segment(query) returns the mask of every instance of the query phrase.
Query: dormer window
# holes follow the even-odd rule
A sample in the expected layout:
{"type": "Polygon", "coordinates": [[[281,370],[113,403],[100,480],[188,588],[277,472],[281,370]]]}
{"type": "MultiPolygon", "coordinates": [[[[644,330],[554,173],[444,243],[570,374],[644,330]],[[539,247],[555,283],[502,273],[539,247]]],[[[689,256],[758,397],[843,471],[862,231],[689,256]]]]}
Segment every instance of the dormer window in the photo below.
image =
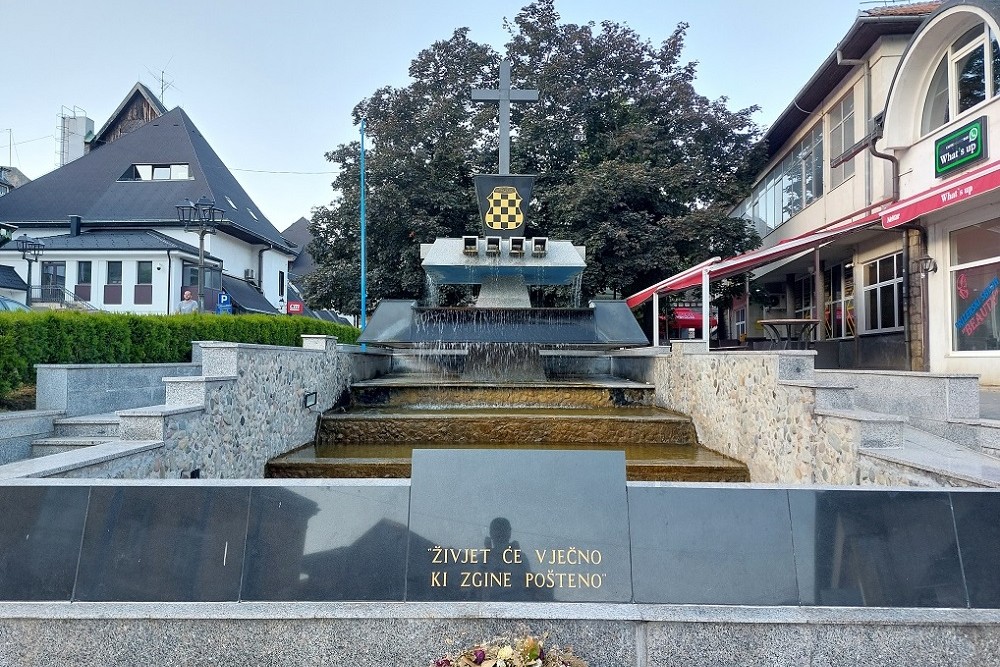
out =
{"type": "Polygon", "coordinates": [[[981,22],[965,32],[954,41],[938,63],[931,80],[924,102],[921,120],[921,135],[927,134],[949,122],[953,118],[979,105],[1000,92],[1000,46],[995,35],[981,22]]]}
{"type": "Polygon", "coordinates": [[[128,168],[118,180],[123,181],[154,181],[187,180],[191,178],[189,164],[134,164],[128,168]]]}

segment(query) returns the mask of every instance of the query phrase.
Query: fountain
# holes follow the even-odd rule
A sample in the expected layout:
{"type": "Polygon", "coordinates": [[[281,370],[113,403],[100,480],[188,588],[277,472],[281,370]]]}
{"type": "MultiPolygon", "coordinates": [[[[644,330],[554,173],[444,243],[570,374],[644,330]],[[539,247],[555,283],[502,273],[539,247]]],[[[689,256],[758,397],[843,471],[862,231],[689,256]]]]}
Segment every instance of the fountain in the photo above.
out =
{"type": "Polygon", "coordinates": [[[578,290],[585,265],[585,250],[569,241],[525,236],[534,176],[509,174],[509,115],[503,107],[533,91],[510,91],[509,64],[502,64],[500,91],[474,91],[501,101],[500,173],[475,178],[482,233],[456,239],[442,238],[421,246],[422,266],[427,276],[430,298],[425,306],[413,300],[386,300],[379,304],[358,342],[393,350],[390,374],[353,384],[344,410],[322,416],[314,443],[268,463],[269,477],[409,477],[413,448],[624,450],[629,480],[748,481],[746,467],[700,446],[690,418],[654,406],[653,386],[614,377],[609,350],[649,345],[645,335],[624,301],[594,301],[586,307],[541,308],[531,304],[530,286],[566,286],[578,290]],[[435,290],[442,285],[478,285],[478,295],[474,307],[440,307],[435,290]]]}
{"type": "Polygon", "coordinates": [[[568,241],[526,236],[534,176],[509,174],[509,102],[537,100],[537,91],[511,90],[509,63],[502,63],[500,90],[472,90],[474,101],[500,101],[500,173],[475,177],[482,233],[457,239],[442,238],[421,246],[422,266],[428,278],[431,305],[421,306],[414,300],[388,300],[380,303],[358,342],[394,348],[430,349],[438,353],[432,357],[441,360],[440,352],[449,351],[463,359],[462,378],[476,381],[500,378],[528,381],[544,380],[546,375],[540,352],[545,348],[605,350],[648,345],[648,340],[624,301],[595,301],[585,308],[532,308],[529,286],[577,286],[586,266],[585,249],[568,241]],[[436,307],[436,285],[476,285],[479,289],[474,308],[436,307]]]}

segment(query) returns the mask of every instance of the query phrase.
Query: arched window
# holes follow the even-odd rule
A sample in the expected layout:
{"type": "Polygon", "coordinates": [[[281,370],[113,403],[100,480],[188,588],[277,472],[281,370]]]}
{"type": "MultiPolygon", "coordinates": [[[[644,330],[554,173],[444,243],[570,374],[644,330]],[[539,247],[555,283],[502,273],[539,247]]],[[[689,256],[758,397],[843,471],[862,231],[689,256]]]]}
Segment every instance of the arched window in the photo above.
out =
{"type": "Polygon", "coordinates": [[[926,134],[947,123],[952,119],[981,104],[991,97],[1000,93],[1000,45],[995,34],[983,23],[978,23],[954,41],[939,62],[932,78],[924,101],[921,120],[921,134],[926,134]]]}

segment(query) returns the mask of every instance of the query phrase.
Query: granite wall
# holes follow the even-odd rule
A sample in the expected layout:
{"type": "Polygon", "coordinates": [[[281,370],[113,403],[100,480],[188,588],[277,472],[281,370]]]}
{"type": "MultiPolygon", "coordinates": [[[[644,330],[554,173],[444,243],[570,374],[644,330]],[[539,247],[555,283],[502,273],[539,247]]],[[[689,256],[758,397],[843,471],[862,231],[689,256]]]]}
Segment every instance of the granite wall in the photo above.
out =
{"type": "Polygon", "coordinates": [[[174,665],[203,664],[239,666],[327,665],[348,667],[425,666],[448,653],[496,638],[547,634],[550,645],[569,646],[592,667],[754,667],[758,665],[793,665],[801,667],[881,667],[885,665],[987,667],[1000,664],[1000,618],[995,610],[830,610],[611,605],[274,604],[266,608],[258,604],[146,605],[73,605],[0,604],[0,665],[43,667],[72,664],[129,665],[174,665]]]}

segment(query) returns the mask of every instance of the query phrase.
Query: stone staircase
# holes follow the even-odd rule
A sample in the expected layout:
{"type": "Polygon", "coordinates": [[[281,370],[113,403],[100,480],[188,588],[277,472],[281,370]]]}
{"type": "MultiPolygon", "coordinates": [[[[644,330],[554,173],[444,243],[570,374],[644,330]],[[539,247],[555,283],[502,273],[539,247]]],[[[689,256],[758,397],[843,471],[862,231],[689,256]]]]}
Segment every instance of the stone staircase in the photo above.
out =
{"type": "Polygon", "coordinates": [[[695,427],[688,417],[654,406],[654,387],[609,376],[564,379],[532,383],[478,383],[449,381],[405,374],[354,383],[349,407],[322,416],[314,444],[268,462],[267,473],[269,477],[408,477],[413,448],[624,449],[629,480],[738,482],[750,480],[746,466],[698,445],[695,427]]]}
{"type": "Polygon", "coordinates": [[[977,375],[944,375],[890,371],[850,371],[816,370],[810,377],[781,381],[784,385],[808,388],[814,391],[816,416],[853,420],[860,426],[860,450],[859,483],[992,487],[1000,488],[1000,420],[981,417],[979,406],[980,389],[977,375]]]}
{"type": "Polygon", "coordinates": [[[58,418],[53,421],[53,435],[33,440],[30,457],[35,458],[66,452],[71,452],[95,445],[119,441],[119,419],[115,413],[58,418]]]}

